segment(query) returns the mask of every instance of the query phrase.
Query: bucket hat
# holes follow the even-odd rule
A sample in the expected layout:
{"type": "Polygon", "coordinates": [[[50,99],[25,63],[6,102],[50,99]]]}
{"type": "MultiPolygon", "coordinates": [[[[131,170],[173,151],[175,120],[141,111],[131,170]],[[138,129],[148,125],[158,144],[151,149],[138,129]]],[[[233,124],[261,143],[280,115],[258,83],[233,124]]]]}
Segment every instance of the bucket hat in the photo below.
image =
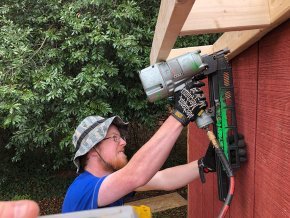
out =
{"type": "Polygon", "coordinates": [[[80,167],[79,157],[84,155],[90,151],[93,147],[105,138],[108,130],[111,124],[115,125],[120,129],[127,131],[127,129],[128,123],[123,121],[119,116],[115,116],[108,118],[104,118],[100,116],[89,116],[84,119],[77,127],[73,136],[73,142],[76,152],[73,161],[77,168],[77,172],[79,171],[80,167]]]}

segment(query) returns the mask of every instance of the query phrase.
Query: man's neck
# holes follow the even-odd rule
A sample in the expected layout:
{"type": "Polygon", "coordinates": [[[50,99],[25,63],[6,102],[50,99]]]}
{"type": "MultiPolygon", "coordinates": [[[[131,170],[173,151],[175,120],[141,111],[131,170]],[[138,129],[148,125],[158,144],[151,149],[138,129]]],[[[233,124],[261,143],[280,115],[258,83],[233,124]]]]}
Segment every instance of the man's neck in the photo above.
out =
{"type": "Polygon", "coordinates": [[[99,167],[96,167],[86,166],[85,169],[87,171],[93,175],[97,177],[102,177],[110,174],[113,172],[111,172],[99,167]]]}

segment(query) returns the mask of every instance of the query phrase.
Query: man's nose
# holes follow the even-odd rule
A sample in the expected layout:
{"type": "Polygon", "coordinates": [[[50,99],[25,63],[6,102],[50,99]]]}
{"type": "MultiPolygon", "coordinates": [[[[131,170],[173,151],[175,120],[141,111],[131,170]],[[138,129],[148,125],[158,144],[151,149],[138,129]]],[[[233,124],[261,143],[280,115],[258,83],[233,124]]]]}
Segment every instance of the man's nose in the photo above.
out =
{"type": "Polygon", "coordinates": [[[121,147],[122,146],[126,147],[125,146],[127,145],[126,140],[121,137],[120,140],[121,147]]]}

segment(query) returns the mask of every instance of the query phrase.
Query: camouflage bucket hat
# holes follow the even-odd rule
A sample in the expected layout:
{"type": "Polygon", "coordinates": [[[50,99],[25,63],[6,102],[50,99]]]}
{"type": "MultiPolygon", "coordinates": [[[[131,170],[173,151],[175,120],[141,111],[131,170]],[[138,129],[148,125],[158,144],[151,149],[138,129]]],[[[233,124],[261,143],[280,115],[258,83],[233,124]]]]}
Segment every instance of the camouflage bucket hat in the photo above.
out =
{"type": "Polygon", "coordinates": [[[79,170],[80,166],[79,157],[84,155],[90,150],[98,143],[104,139],[111,124],[117,125],[116,126],[120,129],[127,129],[128,123],[124,122],[119,116],[115,116],[108,118],[104,118],[100,116],[89,116],[84,119],[79,125],[76,129],[74,134],[73,137],[73,143],[75,147],[76,151],[73,161],[77,168],[77,173],[79,170]]]}

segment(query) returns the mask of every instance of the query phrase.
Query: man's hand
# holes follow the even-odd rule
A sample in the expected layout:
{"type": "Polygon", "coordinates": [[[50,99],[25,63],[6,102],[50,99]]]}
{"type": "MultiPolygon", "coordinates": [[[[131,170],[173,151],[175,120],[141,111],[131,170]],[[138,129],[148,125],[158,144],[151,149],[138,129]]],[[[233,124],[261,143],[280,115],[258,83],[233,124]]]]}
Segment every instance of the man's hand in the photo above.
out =
{"type": "Polygon", "coordinates": [[[204,173],[215,172],[216,170],[216,163],[215,154],[215,150],[212,144],[210,143],[206,152],[205,156],[199,159],[198,162],[198,166],[199,170],[200,178],[203,184],[204,182],[205,184],[205,177],[204,173]]]}
{"type": "Polygon", "coordinates": [[[27,200],[20,200],[18,201],[0,201],[0,217],[11,218],[19,217],[26,218],[37,218],[39,214],[39,207],[35,201],[27,200]]]}
{"type": "MultiPolygon", "coordinates": [[[[216,165],[215,150],[212,144],[210,143],[206,152],[205,156],[199,159],[198,162],[198,163],[200,178],[203,184],[205,181],[205,177],[204,173],[215,172],[216,172],[216,165]]],[[[245,145],[244,136],[240,134],[238,134],[238,152],[239,156],[238,157],[240,161],[240,162],[244,162],[247,160],[246,153],[245,145]]],[[[229,144],[230,146],[235,143],[234,141],[234,137],[230,136],[229,139],[229,144]]]]}
{"type": "Polygon", "coordinates": [[[202,90],[199,88],[205,85],[204,84],[203,82],[195,81],[187,84],[186,85],[181,91],[176,92],[174,96],[175,104],[175,108],[172,114],[178,121],[182,123],[183,126],[187,126],[190,121],[195,121],[197,117],[199,112],[207,107],[207,102],[202,90]]]}

